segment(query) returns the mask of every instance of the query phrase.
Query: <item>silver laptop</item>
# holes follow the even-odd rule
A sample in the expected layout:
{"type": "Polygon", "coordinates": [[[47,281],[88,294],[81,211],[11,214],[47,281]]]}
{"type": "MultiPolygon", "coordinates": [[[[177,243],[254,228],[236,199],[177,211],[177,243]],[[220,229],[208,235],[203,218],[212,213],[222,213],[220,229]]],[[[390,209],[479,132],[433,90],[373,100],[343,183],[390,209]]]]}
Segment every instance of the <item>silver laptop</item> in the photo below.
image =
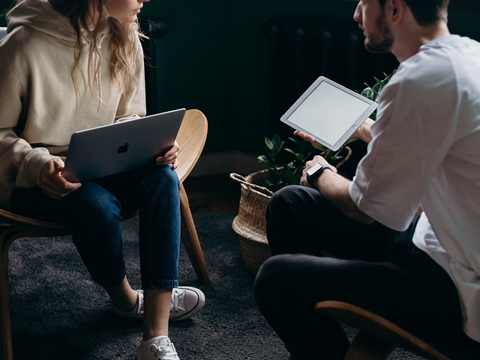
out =
{"type": "Polygon", "coordinates": [[[173,144],[175,140],[186,110],[183,108],[163,113],[151,115],[138,119],[130,120],[80,131],[76,132],[72,135],[64,170],[62,174],[68,181],[85,181],[119,173],[155,163],[156,157],[167,151],[173,144]]]}
{"type": "Polygon", "coordinates": [[[4,37],[5,37],[7,33],[6,29],[8,28],[4,27],[0,27],[0,40],[4,37]]]}

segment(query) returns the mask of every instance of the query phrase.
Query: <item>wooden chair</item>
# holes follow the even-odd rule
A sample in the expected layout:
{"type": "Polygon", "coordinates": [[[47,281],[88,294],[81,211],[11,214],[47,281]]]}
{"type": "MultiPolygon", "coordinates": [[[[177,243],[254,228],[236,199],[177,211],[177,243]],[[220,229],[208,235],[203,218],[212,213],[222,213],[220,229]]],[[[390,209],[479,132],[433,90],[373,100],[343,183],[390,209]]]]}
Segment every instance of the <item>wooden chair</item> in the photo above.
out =
{"type": "MultiPolygon", "coordinates": [[[[199,158],[205,144],[208,128],[207,120],[203,113],[198,110],[187,110],[177,137],[178,142],[181,148],[179,152],[177,173],[180,181],[180,192],[182,223],[181,234],[182,240],[198,279],[201,283],[206,284],[210,282],[209,276],[190,208],[188,199],[183,182],[190,173],[199,158]]],[[[9,303],[8,276],[8,253],[10,245],[16,240],[28,237],[46,237],[71,235],[71,230],[68,225],[61,223],[53,223],[25,217],[0,209],[0,318],[1,326],[0,330],[1,342],[0,354],[2,359],[9,360],[13,359],[9,303]]],[[[123,215],[125,219],[136,216],[136,212],[123,215]]]]}
{"type": "Polygon", "coordinates": [[[449,340],[431,337],[418,337],[408,332],[380,316],[358,307],[347,303],[336,301],[324,301],[316,304],[315,309],[320,313],[359,330],[352,342],[344,360],[375,360],[386,359],[395,348],[402,348],[427,359],[441,360],[456,359],[466,360],[480,359],[480,344],[468,339],[449,340]]]}

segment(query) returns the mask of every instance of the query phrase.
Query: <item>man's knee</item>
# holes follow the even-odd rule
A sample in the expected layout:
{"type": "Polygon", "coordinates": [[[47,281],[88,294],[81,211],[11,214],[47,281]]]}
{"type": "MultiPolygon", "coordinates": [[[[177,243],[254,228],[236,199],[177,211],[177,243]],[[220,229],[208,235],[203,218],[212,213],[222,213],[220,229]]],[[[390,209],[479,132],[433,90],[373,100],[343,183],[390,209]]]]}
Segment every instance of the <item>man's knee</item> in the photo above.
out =
{"type": "Polygon", "coordinates": [[[304,217],[312,214],[312,212],[319,213],[331,212],[334,209],[332,205],[318,190],[303,186],[295,185],[282,188],[273,194],[267,206],[267,219],[272,219],[279,215],[285,217],[304,217]]]}
{"type": "Polygon", "coordinates": [[[274,222],[277,220],[284,221],[281,219],[287,218],[291,219],[294,214],[298,209],[303,207],[305,194],[305,188],[300,186],[288,186],[281,189],[274,193],[269,201],[267,208],[266,214],[267,222],[274,222]]]}
{"type": "Polygon", "coordinates": [[[287,255],[279,255],[271,257],[262,265],[258,272],[253,286],[254,292],[257,302],[268,301],[271,297],[275,297],[285,292],[286,287],[290,286],[288,277],[290,274],[291,268],[289,260],[293,257],[288,253],[287,255]]]}
{"type": "Polygon", "coordinates": [[[291,186],[287,186],[277,191],[272,195],[268,205],[271,209],[289,207],[297,202],[301,197],[300,195],[302,191],[302,186],[293,185],[291,186]]]}

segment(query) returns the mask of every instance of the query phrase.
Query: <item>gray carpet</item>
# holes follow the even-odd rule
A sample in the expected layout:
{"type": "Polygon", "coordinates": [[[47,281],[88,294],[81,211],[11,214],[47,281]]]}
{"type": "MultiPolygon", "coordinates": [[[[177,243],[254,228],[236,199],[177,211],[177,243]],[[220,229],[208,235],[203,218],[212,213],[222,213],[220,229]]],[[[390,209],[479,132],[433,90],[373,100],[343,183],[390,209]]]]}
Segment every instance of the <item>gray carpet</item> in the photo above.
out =
{"type": "MultiPolygon", "coordinates": [[[[14,243],[10,251],[10,299],[15,360],[98,359],[134,359],[135,352],[141,337],[141,321],[118,319],[114,314],[107,296],[99,286],[92,282],[75,249],[68,237],[50,238],[23,239],[14,243]]],[[[198,287],[204,291],[207,301],[202,312],[190,320],[171,323],[170,335],[182,360],[204,359],[209,360],[268,360],[287,360],[288,355],[281,342],[258,312],[251,292],[253,279],[248,273],[242,259],[237,236],[230,227],[235,213],[194,214],[195,220],[212,281],[208,286],[199,285],[187,256],[182,247],[180,270],[180,284],[198,287]]],[[[125,252],[129,281],[137,288],[140,284],[138,258],[137,226],[136,218],[123,223],[125,252]]],[[[398,349],[388,359],[421,359],[398,349]]]]}

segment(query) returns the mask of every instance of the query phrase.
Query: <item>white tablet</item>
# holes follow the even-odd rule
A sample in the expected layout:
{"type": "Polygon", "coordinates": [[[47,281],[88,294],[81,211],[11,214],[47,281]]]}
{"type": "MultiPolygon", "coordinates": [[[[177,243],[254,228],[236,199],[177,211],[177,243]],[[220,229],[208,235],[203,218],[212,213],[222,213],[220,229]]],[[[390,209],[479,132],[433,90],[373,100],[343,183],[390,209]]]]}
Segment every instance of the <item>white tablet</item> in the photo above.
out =
{"type": "Polygon", "coordinates": [[[344,144],[355,131],[373,112],[377,107],[377,103],[368,99],[361,95],[321,75],[288,110],[281,118],[281,121],[298,130],[312,136],[317,142],[326,147],[333,150],[338,150],[342,144],[344,144]]]}

